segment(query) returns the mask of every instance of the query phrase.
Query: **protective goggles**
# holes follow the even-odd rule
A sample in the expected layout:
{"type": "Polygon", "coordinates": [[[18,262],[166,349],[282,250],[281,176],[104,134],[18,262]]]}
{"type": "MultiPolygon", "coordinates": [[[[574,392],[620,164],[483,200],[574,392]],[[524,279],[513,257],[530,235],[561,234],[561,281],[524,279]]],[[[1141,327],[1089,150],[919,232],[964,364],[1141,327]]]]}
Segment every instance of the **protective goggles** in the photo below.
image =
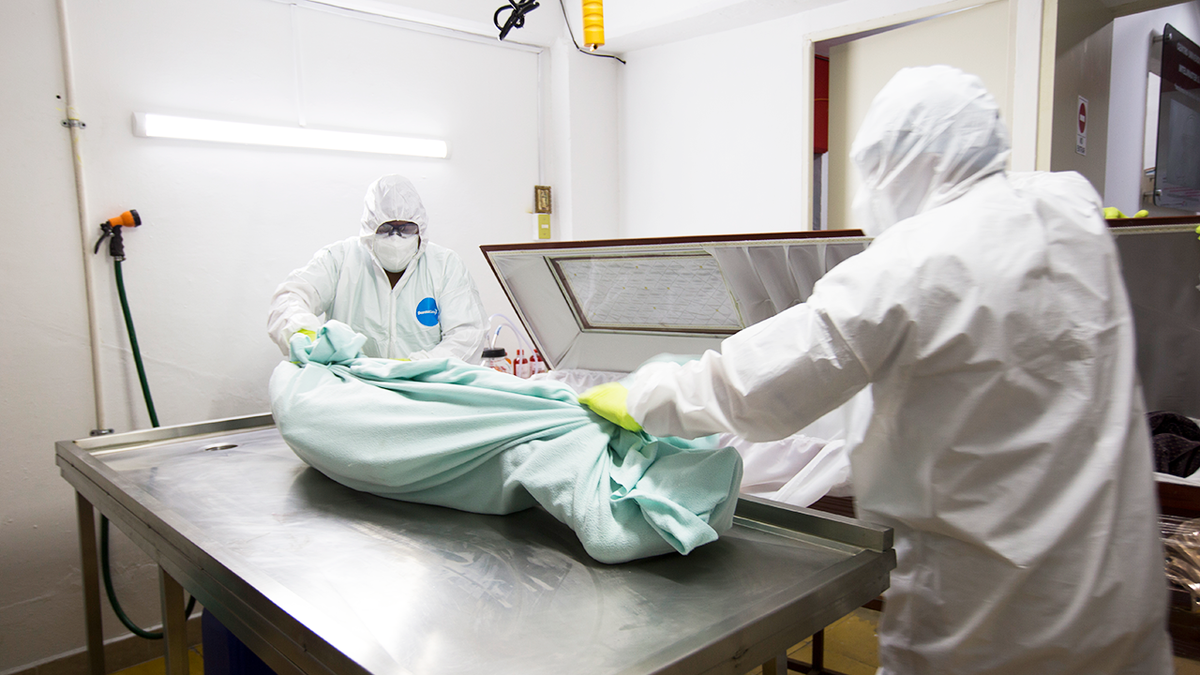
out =
{"type": "Polygon", "coordinates": [[[387,235],[394,234],[411,236],[419,233],[419,227],[416,223],[405,221],[389,221],[378,226],[375,232],[378,235],[387,235]]]}

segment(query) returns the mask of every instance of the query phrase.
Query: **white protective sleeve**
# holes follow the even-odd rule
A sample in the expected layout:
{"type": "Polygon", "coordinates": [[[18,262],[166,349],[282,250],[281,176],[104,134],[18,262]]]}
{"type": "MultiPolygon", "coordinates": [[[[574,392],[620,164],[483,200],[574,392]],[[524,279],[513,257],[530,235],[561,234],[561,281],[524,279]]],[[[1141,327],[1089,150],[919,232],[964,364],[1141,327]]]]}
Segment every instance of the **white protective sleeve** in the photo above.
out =
{"type": "Polygon", "coordinates": [[[722,342],[721,352],[708,351],[698,360],[686,364],[652,363],[638,370],[629,389],[628,409],[649,433],[691,438],[728,431],[750,441],[769,441],[788,437],[848,400],[869,382],[868,372],[821,307],[820,283],[810,300],[748,328],[722,342]]]}
{"type": "Polygon", "coordinates": [[[285,356],[289,353],[288,342],[293,334],[302,329],[316,331],[324,322],[318,317],[326,313],[334,295],[340,264],[328,246],[316,253],[304,267],[293,271],[277,289],[272,297],[268,313],[268,334],[285,356]]]}

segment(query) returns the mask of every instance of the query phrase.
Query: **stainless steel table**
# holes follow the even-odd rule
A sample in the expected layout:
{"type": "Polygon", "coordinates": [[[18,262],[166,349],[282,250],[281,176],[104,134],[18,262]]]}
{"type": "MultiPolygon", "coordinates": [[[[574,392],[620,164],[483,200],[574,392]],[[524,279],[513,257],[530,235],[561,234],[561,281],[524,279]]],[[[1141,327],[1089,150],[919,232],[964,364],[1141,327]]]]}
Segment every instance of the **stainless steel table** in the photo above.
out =
{"type": "Polygon", "coordinates": [[[572,531],[538,508],[507,516],[487,516],[380,498],[343,487],[302,463],[283,442],[268,414],[56,443],[57,465],[77,491],[91,674],[104,675],[93,506],[150,555],[160,567],[168,674],[187,674],[183,588],[281,675],[434,673],[557,674],[743,673],[763,663],[767,672],[786,670],[785,650],[883,592],[895,563],[891,530],[845,518],[743,497],[739,502],[735,526],[719,540],[686,556],[668,555],[609,567],[589,559],[572,531]]]}

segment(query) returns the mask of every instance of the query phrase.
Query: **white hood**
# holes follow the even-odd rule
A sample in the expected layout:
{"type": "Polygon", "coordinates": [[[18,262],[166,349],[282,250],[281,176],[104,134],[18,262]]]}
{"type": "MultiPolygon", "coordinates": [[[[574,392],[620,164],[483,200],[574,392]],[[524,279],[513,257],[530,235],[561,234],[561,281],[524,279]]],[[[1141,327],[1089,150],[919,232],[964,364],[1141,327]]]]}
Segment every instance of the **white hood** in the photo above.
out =
{"type": "Polygon", "coordinates": [[[416,223],[419,228],[419,234],[423,239],[427,236],[428,217],[420,197],[411,181],[401,175],[385,175],[373,182],[368,188],[362,217],[360,234],[367,237],[373,236],[380,224],[392,221],[406,221],[416,223]]]}
{"type": "Polygon", "coordinates": [[[1009,155],[1010,143],[996,103],[979,78],[947,66],[901,69],[873,100],[849,153],[863,181],[853,207],[859,225],[872,238],[896,223],[957,198],[980,179],[1003,170],[1009,155]]]}

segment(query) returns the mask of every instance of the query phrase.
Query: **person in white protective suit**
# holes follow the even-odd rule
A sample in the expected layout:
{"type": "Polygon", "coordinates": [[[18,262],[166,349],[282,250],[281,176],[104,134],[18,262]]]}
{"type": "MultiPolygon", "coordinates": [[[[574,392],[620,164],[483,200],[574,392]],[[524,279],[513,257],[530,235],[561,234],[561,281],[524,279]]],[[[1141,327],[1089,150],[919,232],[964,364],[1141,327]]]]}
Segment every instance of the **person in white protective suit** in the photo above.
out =
{"type": "Polygon", "coordinates": [[[878,629],[880,674],[1164,675],[1173,671],[1166,623],[1167,597],[1144,405],[1135,367],[1134,329],[1115,249],[1094,190],[1078,173],[1006,174],[1009,145],[996,103],[977,78],[945,66],[901,70],[876,96],[850,152],[864,182],[856,204],[865,232],[876,238],[865,251],[839,264],[816,284],[809,300],[735,334],[691,364],[654,363],[638,370],[626,390],[610,385],[580,397],[608,419],[658,435],[692,437],[729,431],[757,441],[788,436],[870,385],[871,409],[847,431],[858,514],[864,519],[894,528],[897,559],[878,629]]]}
{"type": "Polygon", "coordinates": [[[408,178],[388,174],[375,181],[367,190],[359,235],[332,244],[319,250],[307,265],[292,272],[274,293],[269,312],[268,332],[286,356],[290,339],[296,332],[315,331],[324,323],[319,316],[345,323],[368,338],[362,352],[371,357],[418,359],[454,357],[469,363],[479,363],[486,332],[486,318],[477,287],[457,253],[429,241],[427,215],[417,191],[408,178]]]}

